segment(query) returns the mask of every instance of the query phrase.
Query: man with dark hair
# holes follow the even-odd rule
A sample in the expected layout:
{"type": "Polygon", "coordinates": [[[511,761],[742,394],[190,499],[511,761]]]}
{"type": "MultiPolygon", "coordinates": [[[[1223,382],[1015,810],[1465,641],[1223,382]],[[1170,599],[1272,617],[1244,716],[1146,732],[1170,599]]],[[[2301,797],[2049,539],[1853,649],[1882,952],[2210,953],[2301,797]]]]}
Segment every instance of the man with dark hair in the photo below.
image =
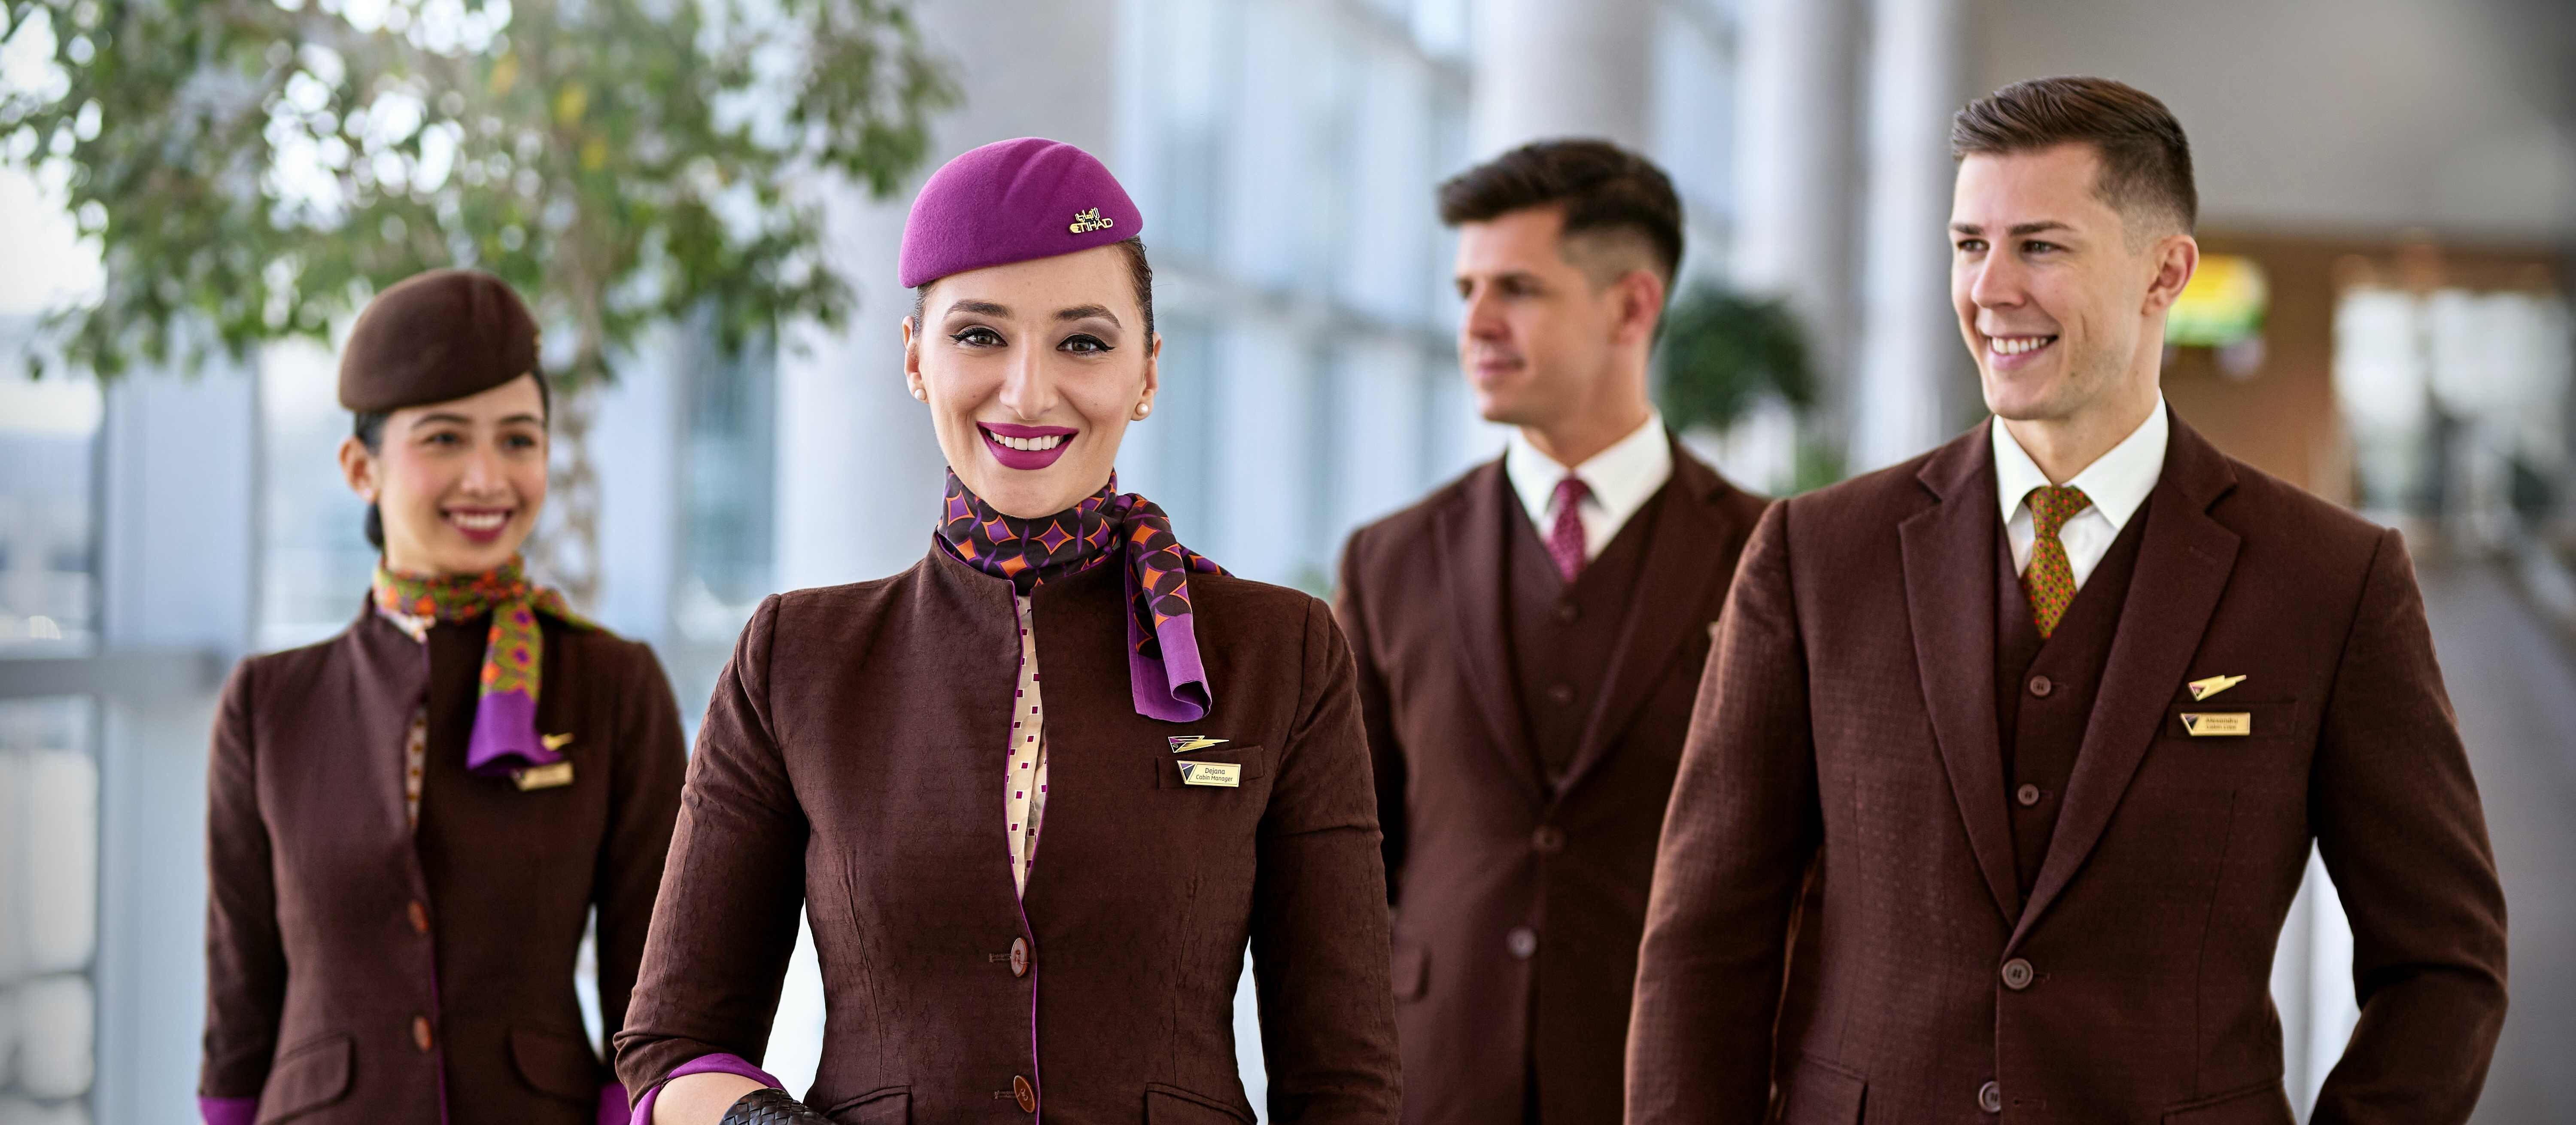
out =
{"type": "Polygon", "coordinates": [[[1362,707],[1376,769],[1394,920],[1394,976],[1408,1124],[1612,1123],[1620,1120],[1622,1045],[1657,837],[1698,676],[1735,559],[1763,506],[1676,445],[1647,398],[1648,355],[1682,252],[1681,206],[1666,176],[1646,160],[1601,141],[1567,140],[1528,145],[1450,179],[1438,192],[1443,219],[1460,230],[1454,278],[1463,301],[1459,354],[1484,418],[1516,427],[1504,455],[1351,537],[1343,558],[1337,612],[1356,652],[1362,707]]]}
{"type": "Polygon", "coordinates": [[[1910,1121],[2291,1123],[2279,1022],[2268,993],[2277,936],[2315,848],[2351,916],[2359,1024],[2313,1107],[2314,1122],[2462,1122],[2474,1106],[2505,1010],[2505,911],[2471,774],[2446,700],[2410,563],[2400,538],[2224,455],[2168,411],[2158,389],[2165,316],[2198,263],[2188,142],[2161,102],[2115,81],[2069,77],[2014,84],[1956,116],[1952,296],[1993,419],[1923,458],[1773,506],[1744,554],[1675,784],[1641,958],[1628,1070],[1630,1122],[1763,1122],[1910,1121]]]}

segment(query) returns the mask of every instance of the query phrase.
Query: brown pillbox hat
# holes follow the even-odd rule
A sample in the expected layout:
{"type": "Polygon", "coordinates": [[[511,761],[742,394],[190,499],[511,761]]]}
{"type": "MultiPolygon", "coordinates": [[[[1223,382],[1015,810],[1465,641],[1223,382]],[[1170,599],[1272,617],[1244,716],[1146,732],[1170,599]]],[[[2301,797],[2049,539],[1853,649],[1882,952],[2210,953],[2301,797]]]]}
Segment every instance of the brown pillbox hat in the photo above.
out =
{"type": "Polygon", "coordinates": [[[486,272],[443,268],[415,275],[379,292],[360,314],[344,348],[337,387],[340,404],[355,413],[376,413],[468,397],[538,370],[538,327],[524,303],[502,280],[486,272]]]}

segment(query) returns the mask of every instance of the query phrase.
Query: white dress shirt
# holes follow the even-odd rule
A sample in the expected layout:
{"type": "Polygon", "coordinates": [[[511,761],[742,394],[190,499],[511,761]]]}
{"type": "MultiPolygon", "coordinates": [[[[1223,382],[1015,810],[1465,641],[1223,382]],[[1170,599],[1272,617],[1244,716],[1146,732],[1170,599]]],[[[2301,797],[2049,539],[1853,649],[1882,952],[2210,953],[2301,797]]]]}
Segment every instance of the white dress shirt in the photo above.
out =
{"type": "MultiPolygon", "coordinates": [[[[2160,479],[2171,425],[2165,404],[2160,397],[2152,415],[2128,436],[2065,483],[2082,491],[2092,503],[2065,523],[2059,534],[2079,590],[2160,479]]],[[[2017,574],[2027,569],[2035,549],[2036,533],[2033,514],[2024,500],[2032,490],[2052,483],[1998,418],[1992,419],[1992,444],[1998,484],[1998,498],[2017,574]]]]}
{"type": "Polygon", "coordinates": [[[1659,412],[1650,411],[1648,419],[1632,433],[1570,470],[1537,450],[1517,428],[1510,434],[1504,457],[1505,473],[1543,541],[1554,527],[1556,486],[1569,473],[1582,480],[1590,492],[1576,510],[1585,532],[1586,560],[1595,559],[1624,525],[1672,475],[1672,453],[1659,412]]]}

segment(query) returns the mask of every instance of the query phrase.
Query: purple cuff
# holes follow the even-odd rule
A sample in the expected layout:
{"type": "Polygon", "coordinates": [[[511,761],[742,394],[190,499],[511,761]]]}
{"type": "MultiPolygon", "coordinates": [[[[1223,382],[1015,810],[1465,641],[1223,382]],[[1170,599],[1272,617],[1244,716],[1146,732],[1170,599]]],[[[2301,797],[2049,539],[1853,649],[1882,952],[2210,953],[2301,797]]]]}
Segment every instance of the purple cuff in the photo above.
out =
{"type": "Polygon", "coordinates": [[[783,1084],[778,1079],[743,1059],[732,1054],[718,1053],[693,1059],[673,1069],[662,1082],[647,1091],[633,1109],[632,1121],[651,1125],[653,1111],[659,1092],[670,1080],[701,1073],[722,1073],[738,1075],[758,1081],[770,1087],[783,1089],[783,1084]]]}
{"type": "Polygon", "coordinates": [[[620,1083],[611,1082],[601,1087],[596,1116],[596,1125],[629,1125],[630,1119],[627,1089],[620,1083]]]}
{"type": "Polygon", "coordinates": [[[198,1097],[198,1103],[203,1125],[253,1125],[257,1114],[259,1099],[254,1097],[198,1097]]]}

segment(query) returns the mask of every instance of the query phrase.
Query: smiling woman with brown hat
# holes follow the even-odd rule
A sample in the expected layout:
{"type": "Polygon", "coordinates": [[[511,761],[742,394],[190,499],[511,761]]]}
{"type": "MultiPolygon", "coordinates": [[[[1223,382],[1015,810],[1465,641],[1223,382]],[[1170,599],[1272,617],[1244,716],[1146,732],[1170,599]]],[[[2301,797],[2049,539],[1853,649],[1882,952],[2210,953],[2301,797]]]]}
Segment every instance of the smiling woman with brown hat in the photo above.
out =
{"type": "Polygon", "coordinates": [[[339,398],[357,417],[339,459],[350,487],[369,503],[367,535],[382,552],[372,589],[348,629],[319,645],[243,660],[224,690],[210,761],[208,1003],[199,1103],[208,1125],[280,1121],[442,1125],[623,1122],[627,1101],[586,1038],[573,966],[595,907],[600,1020],[611,1033],[621,1024],[673,825],[684,758],[676,706],[651,650],[601,631],[524,576],[518,555],[546,496],[548,388],[538,368],[537,326],[517,296],[490,274],[448,269],[419,275],[381,292],[358,319],[344,351],[339,398]]]}
{"type": "Polygon", "coordinates": [[[932,176],[910,212],[901,270],[918,303],[904,324],[906,385],[926,406],[951,472],[925,559],[891,579],[771,597],[746,627],[707,714],[617,1067],[659,1125],[771,1122],[944,1122],[1027,1116],[1059,1125],[1252,1122],[1236,1061],[1231,1004],[1250,943],[1274,1122],[1392,1125],[1398,1100],[1379,827],[1349,653],[1325,605],[1303,593],[1235,578],[1179,544],[1159,507],[1117,489],[1112,464],[1127,426],[1151,413],[1158,351],[1138,211],[1100,162],[1073,146],[1028,137],[971,150],[932,176]],[[801,912],[811,918],[829,1012],[819,1071],[802,1105],[758,1068],[801,912]]]}

